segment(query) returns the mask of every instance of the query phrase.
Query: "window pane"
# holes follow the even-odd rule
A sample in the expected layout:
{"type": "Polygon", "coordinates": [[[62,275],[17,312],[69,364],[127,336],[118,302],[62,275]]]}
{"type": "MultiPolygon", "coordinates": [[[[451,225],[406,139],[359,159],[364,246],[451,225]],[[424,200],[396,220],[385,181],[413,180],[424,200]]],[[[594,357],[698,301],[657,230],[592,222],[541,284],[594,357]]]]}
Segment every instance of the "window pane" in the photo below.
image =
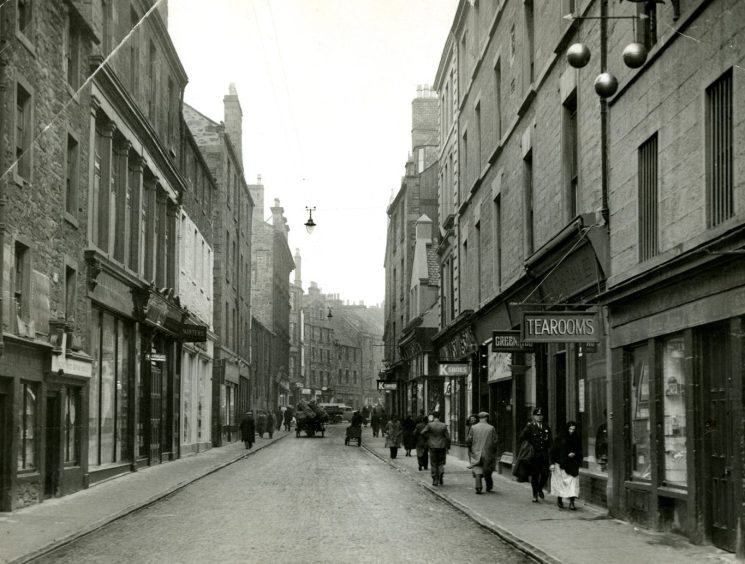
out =
{"type": "Polygon", "coordinates": [[[79,388],[66,387],[66,392],[65,415],[65,440],[64,463],[79,464],[80,442],[80,425],[78,419],[80,411],[80,392],[79,388]]]}
{"type": "Polygon", "coordinates": [[[664,479],[668,485],[687,486],[687,470],[686,457],[687,453],[686,440],[685,386],[686,380],[684,361],[686,353],[684,340],[682,336],[677,336],[666,340],[663,346],[663,380],[662,384],[664,392],[663,408],[664,416],[664,438],[665,464],[664,479]]]}
{"type": "Polygon", "coordinates": [[[651,472],[650,439],[649,404],[649,369],[647,347],[643,346],[631,351],[631,409],[632,477],[650,480],[651,472]]]}
{"type": "Polygon", "coordinates": [[[130,345],[131,341],[130,326],[121,320],[118,322],[117,370],[116,397],[117,401],[117,416],[116,423],[117,431],[116,460],[129,460],[130,450],[128,440],[128,421],[130,370],[130,345]]]}
{"type": "Polygon", "coordinates": [[[114,462],[115,400],[116,383],[115,378],[115,319],[110,315],[105,313],[103,317],[101,367],[101,423],[100,464],[114,462]]]}
{"type": "Polygon", "coordinates": [[[37,395],[33,385],[24,383],[23,388],[22,420],[19,432],[19,439],[20,445],[18,455],[18,470],[34,470],[36,467],[36,437],[35,432],[36,428],[37,408],[37,395]]]}
{"type": "Polygon", "coordinates": [[[94,466],[98,464],[99,410],[100,368],[100,312],[94,309],[91,318],[91,345],[92,367],[92,377],[89,384],[89,452],[88,457],[89,465],[94,466]]]}
{"type": "Polygon", "coordinates": [[[584,393],[584,412],[582,413],[584,466],[590,470],[603,473],[607,472],[608,450],[607,407],[607,390],[605,346],[604,339],[597,346],[597,353],[588,353],[582,350],[582,355],[578,360],[578,367],[585,372],[580,374],[579,383],[579,394],[584,393]]]}

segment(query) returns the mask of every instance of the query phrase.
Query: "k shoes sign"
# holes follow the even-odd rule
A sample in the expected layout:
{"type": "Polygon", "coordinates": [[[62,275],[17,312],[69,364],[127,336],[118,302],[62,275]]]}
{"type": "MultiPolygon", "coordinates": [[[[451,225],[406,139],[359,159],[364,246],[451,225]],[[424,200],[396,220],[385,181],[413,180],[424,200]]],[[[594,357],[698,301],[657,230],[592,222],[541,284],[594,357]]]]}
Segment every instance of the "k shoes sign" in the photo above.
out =
{"type": "Polygon", "coordinates": [[[572,342],[591,343],[597,343],[600,339],[600,329],[596,312],[527,312],[523,314],[521,329],[521,340],[526,343],[572,342]]]}

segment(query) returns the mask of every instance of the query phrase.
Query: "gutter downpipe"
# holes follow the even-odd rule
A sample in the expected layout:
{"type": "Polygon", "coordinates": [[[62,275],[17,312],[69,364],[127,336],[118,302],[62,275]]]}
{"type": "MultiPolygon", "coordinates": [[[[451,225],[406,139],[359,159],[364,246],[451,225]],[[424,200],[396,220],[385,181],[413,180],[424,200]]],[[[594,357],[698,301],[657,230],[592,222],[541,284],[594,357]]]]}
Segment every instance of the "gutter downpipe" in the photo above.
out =
{"type": "MultiPolygon", "coordinates": [[[[4,128],[6,124],[6,118],[5,105],[7,89],[7,77],[8,55],[5,54],[9,44],[7,29],[5,18],[8,9],[5,2],[0,7],[0,171],[4,171],[7,165],[5,155],[4,128]]],[[[4,272],[5,256],[6,210],[7,199],[6,194],[7,181],[4,173],[0,178],[0,358],[4,353],[4,320],[5,304],[3,299],[6,273],[4,272]]]]}

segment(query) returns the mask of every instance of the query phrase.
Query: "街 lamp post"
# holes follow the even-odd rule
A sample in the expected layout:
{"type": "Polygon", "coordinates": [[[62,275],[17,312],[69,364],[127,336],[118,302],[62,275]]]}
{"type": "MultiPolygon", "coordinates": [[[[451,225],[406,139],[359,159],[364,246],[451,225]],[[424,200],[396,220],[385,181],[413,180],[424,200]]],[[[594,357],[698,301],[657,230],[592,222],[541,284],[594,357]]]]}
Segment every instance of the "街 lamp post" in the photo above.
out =
{"type": "Polygon", "coordinates": [[[305,206],[305,209],[309,212],[309,216],[308,220],[304,224],[309,235],[312,233],[316,225],[314,221],[312,216],[312,212],[316,210],[316,206],[310,207],[305,206]]]}

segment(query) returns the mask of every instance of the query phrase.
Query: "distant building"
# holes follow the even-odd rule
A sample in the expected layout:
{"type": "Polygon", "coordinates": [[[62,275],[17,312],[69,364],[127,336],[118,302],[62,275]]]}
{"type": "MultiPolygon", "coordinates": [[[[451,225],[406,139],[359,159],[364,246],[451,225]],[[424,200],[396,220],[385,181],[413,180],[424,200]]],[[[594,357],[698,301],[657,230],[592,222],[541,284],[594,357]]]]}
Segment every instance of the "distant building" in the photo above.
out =
{"type": "Polygon", "coordinates": [[[242,145],[242,111],[235,87],[231,84],[224,98],[224,122],[217,123],[189,106],[184,104],[184,118],[217,184],[217,191],[212,214],[214,241],[213,267],[214,285],[213,311],[215,332],[220,336],[220,344],[215,353],[215,361],[213,373],[212,442],[217,445],[238,440],[239,414],[248,408],[250,391],[251,299],[252,281],[250,275],[252,248],[251,236],[254,204],[244,177],[241,149],[242,145]]]}
{"type": "Polygon", "coordinates": [[[252,280],[252,306],[254,318],[272,335],[272,341],[268,351],[270,359],[260,359],[258,355],[268,352],[261,348],[253,350],[253,359],[258,361],[254,366],[253,407],[273,411],[290,404],[291,384],[289,369],[290,355],[290,275],[295,266],[288,242],[289,227],[279,200],[275,199],[271,210],[271,223],[264,221],[264,187],[260,181],[248,187],[256,204],[252,229],[253,249],[251,266],[252,280]]]}

